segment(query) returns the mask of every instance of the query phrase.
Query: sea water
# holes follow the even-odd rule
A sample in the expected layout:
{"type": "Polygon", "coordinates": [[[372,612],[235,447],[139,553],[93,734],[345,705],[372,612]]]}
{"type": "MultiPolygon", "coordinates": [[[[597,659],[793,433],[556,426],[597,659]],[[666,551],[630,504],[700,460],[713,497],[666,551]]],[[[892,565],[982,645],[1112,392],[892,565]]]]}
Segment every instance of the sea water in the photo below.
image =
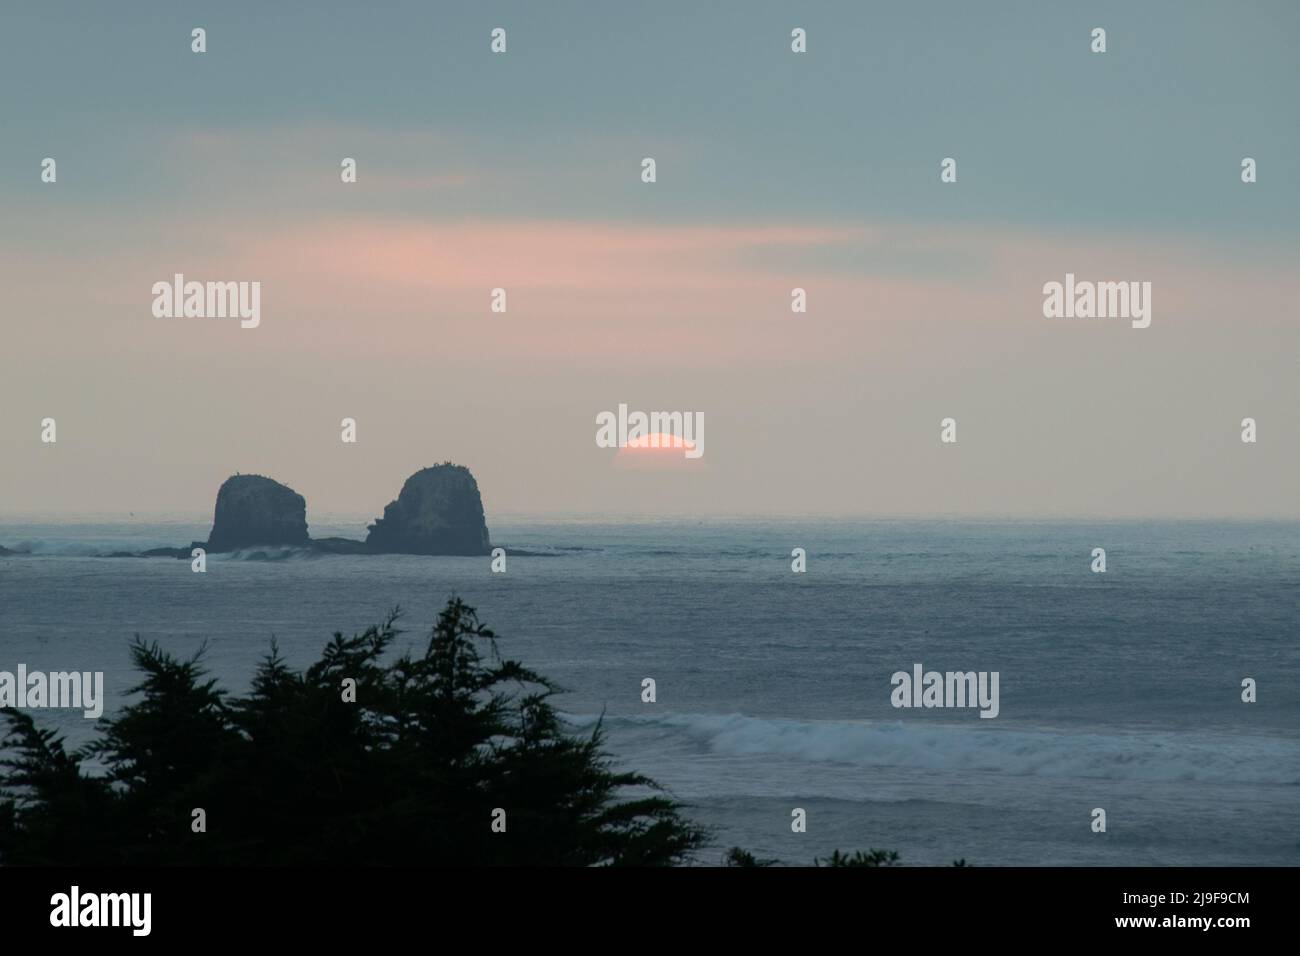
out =
{"type": "MultiPolygon", "coordinates": [[[[716,864],[733,844],[786,863],[807,864],[835,849],[896,849],[905,864],[1187,865],[1300,863],[1300,524],[1289,522],[1093,522],[851,518],[683,519],[493,516],[490,536],[509,553],[506,574],[491,573],[488,557],[330,556],[278,550],[209,556],[206,574],[191,573],[189,560],[102,557],[206,538],[206,515],[48,518],[0,516],[0,544],[33,552],[0,560],[0,669],[104,671],[107,712],[115,711],[134,682],[126,648],[135,634],[184,656],[206,644],[205,664],[229,690],[242,692],[273,636],[290,665],[309,665],[334,631],[357,632],[401,605],[407,647],[421,643],[448,595],[461,595],[499,635],[499,648],[567,688],[556,701],[577,732],[589,732],[602,715],[608,749],[619,765],[656,778],[713,835],[699,862],[716,864]],[[992,721],[972,709],[894,709],[890,676],[919,662],[938,671],[998,671],[1001,707],[992,721]],[[807,572],[791,572],[793,548],[807,551],[807,572]],[[807,811],[807,833],[791,832],[794,808],[807,811]],[[1107,832],[1092,832],[1093,809],[1106,809],[1107,832]],[[1245,678],[1257,681],[1257,703],[1241,700],[1245,678]],[[1091,572],[1096,547],[1107,551],[1106,573],[1091,572]],[[655,679],[656,702],[642,701],[642,680],[655,679]]],[[[95,727],[78,712],[42,711],[37,719],[82,744],[95,727]]],[[[364,517],[313,517],[312,535],[364,537],[364,517]]]]}

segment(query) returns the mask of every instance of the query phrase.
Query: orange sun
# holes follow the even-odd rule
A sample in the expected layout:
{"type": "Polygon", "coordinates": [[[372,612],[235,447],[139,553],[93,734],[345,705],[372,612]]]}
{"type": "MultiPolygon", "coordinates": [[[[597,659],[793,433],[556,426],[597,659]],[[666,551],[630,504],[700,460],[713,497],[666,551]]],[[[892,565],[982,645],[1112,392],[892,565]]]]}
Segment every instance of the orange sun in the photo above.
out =
{"type": "Polygon", "coordinates": [[[619,449],[613,460],[614,467],[642,470],[680,468],[698,462],[701,458],[687,458],[686,453],[695,449],[695,443],[683,439],[679,436],[663,433],[654,433],[629,439],[626,445],[619,449]]]}

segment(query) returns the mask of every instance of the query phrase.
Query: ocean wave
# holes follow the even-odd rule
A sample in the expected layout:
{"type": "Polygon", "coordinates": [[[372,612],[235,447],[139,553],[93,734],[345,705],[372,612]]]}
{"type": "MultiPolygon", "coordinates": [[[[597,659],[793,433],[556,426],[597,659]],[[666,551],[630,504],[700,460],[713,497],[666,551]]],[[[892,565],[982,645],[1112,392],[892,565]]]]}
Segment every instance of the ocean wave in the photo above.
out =
{"type": "Polygon", "coordinates": [[[228,552],[219,552],[214,555],[209,555],[209,560],[213,557],[241,561],[276,561],[317,557],[321,555],[307,547],[277,546],[255,546],[228,552]]]}
{"type": "MultiPolygon", "coordinates": [[[[753,717],[741,715],[670,714],[656,717],[605,716],[605,725],[616,733],[624,728],[682,737],[719,755],[788,757],[814,762],[878,768],[1000,773],[1015,776],[1080,777],[1119,780],[1208,782],[1300,785],[1300,741],[1271,737],[1214,735],[1177,732],[1076,732],[1052,729],[1000,729],[993,727],[887,722],[862,722],[753,717]]],[[[569,717],[576,726],[590,728],[598,718],[589,714],[569,717]]]]}
{"type": "MultiPolygon", "coordinates": [[[[148,554],[155,550],[176,550],[188,559],[191,545],[176,542],[160,543],[154,540],[122,541],[63,540],[26,539],[5,545],[17,557],[72,558],[174,558],[174,555],[148,554]]],[[[229,552],[210,552],[207,558],[244,561],[275,561],[318,556],[318,552],[306,547],[272,546],[256,546],[229,552]]]]}
{"type": "Polygon", "coordinates": [[[534,544],[525,546],[518,546],[507,544],[494,543],[493,546],[503,548],[509,557],[565,557],[582,554],[598,552],[603,549],[572,546],[555,546],[534,544]]]}
{"type": "Polygon", "coordinates": [[[139,553],[149,549],[165,546],[156,542],[144,540],[139,541],[67,539],[45,539],[26,538],[12,541],[0,541],[1,545],[20,556],[45,557],[105,557],[139,553]]]}

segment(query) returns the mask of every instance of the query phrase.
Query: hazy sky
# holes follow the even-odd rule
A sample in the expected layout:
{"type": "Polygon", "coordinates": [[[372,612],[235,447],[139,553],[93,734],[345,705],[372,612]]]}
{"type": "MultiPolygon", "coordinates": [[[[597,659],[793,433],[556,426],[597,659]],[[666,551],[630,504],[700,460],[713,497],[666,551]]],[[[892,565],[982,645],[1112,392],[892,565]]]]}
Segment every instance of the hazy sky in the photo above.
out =
{"type": "Polygon", "coordinates": [[[413,470],[448,458],[471,467],[493,512],[784,514],[808,512],[1069,515],[1300,515],[1300,169],[1300,5],[1293,3],[424,3],[6,4],[0,26],[0,512],[209,511],[219,482],[234,471],[267,473],[306,495],[309,511],[379,512],[413,470]],[[595,442],[596,415],[619,407],[703,413],[706,454],[686,467],[627,470],[595,442]],[[1071,272],[1081,279],[1151,281],[1153,321],[1044,319],[1042,286],[1071,272]],[[151,286],[180,272],[190,279],[261,282],[261,322],[153,317],[151,286]],[[508,313],[489,312],[491,288],[507,288],[508,313]],[[790,313],[790,289],[807,289],[808,313],[790,313]],[[939,443],[942,418],[957,419],[957,444],[939,443]],[[340,442],[341,418],[358,420],[357,444],[340,442]],[[807,29],[808,53],[790,52],[791,28],[807,29]],[[1107,53],[1090,53],[1092,27],[1107,29],[1107,53]],[[957,159],[958,182],[940,183],[942,158],[957,159]],[[490,53],[489,32],[507,29],[507,53],[490,53]],[[57,159],[57,184],[40,182],[42,158],[57,159]],[[1258,420],[1258,443],[1239,441],[1245,416],[1258,420]],[[44,417],[57,419],[58,443],[40,443],[44,417]],[[357,159],[358,182],[340,182],[342,158],[357,159]],[[1258,183],[1240,182],[1245,156],[1258,160],[1258,183]],[[641,182],[641,158],[656,158],[658,182],[641,182]],[[190,52],[194,26],[207,29],[207,53],[190,52]]]}

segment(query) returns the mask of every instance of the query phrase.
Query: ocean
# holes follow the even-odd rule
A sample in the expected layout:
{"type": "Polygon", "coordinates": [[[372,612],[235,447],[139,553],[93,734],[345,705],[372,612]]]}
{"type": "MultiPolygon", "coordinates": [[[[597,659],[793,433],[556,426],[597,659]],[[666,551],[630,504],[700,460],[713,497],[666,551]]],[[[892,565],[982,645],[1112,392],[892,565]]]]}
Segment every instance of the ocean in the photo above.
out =
{"type": "MultiPolygon", "coordinates": [[[[807,865],[835,850],[891,849],[908,865],[1236,865],[1296,865],[1300,851],[1300,523],[780,518],[688,519],[489,516],[492,541],[507,549],[507,571],[492,574],[488,558],[312,555],[294,550],[209,556],[206,574],[192,574],[188,560],[100,557],[205,539],[211,523],[207,515],[0,519],[0,545],[33,553],[0,559],[0,669],[104,671],[109,713],[134,682],[126,648],[135,634],[184,656],[206,643],[206,665],[227,689],[242,693],[273,636],[290,665],[308,665],[335,631],[358,632],[398,605],[403,609],[403,647],[420,643],[449,595],[460,595],[497,631],[499,650],[555,680],[567,690],[555,701],[580,733],[602,720],[615,763],[657,779],[713,837],[697,861],[716,865],[731,845],[783,863],[807,865]],[[890,676],[917,664],[928,670],[999,673],[999,713],[987,720],[974,708],[894,708],[890,676]],[[807,573],[791,573],[793,548],[806,549],[807,573]],[[1106,573],[1092,573],[1092,549],[1106,548],[1106,573]],[[1257,681],[1257,702],[1242,702],[1243,679],[1257,681]],[[1093,808],[1106,810],[1106,833],[1092,832],[1093,808]],[[642,680],[654,678],[657,701],[642,702],[642,680]],[[793,809],[806,811],[806,832],[791,831],[793,809]]],[[[95,725],[75,711],[44,711],[37,718],[82,744],[95,725]]],[[[312,536],[364,536],[365,517],[313,517],[312,536]]]]}

